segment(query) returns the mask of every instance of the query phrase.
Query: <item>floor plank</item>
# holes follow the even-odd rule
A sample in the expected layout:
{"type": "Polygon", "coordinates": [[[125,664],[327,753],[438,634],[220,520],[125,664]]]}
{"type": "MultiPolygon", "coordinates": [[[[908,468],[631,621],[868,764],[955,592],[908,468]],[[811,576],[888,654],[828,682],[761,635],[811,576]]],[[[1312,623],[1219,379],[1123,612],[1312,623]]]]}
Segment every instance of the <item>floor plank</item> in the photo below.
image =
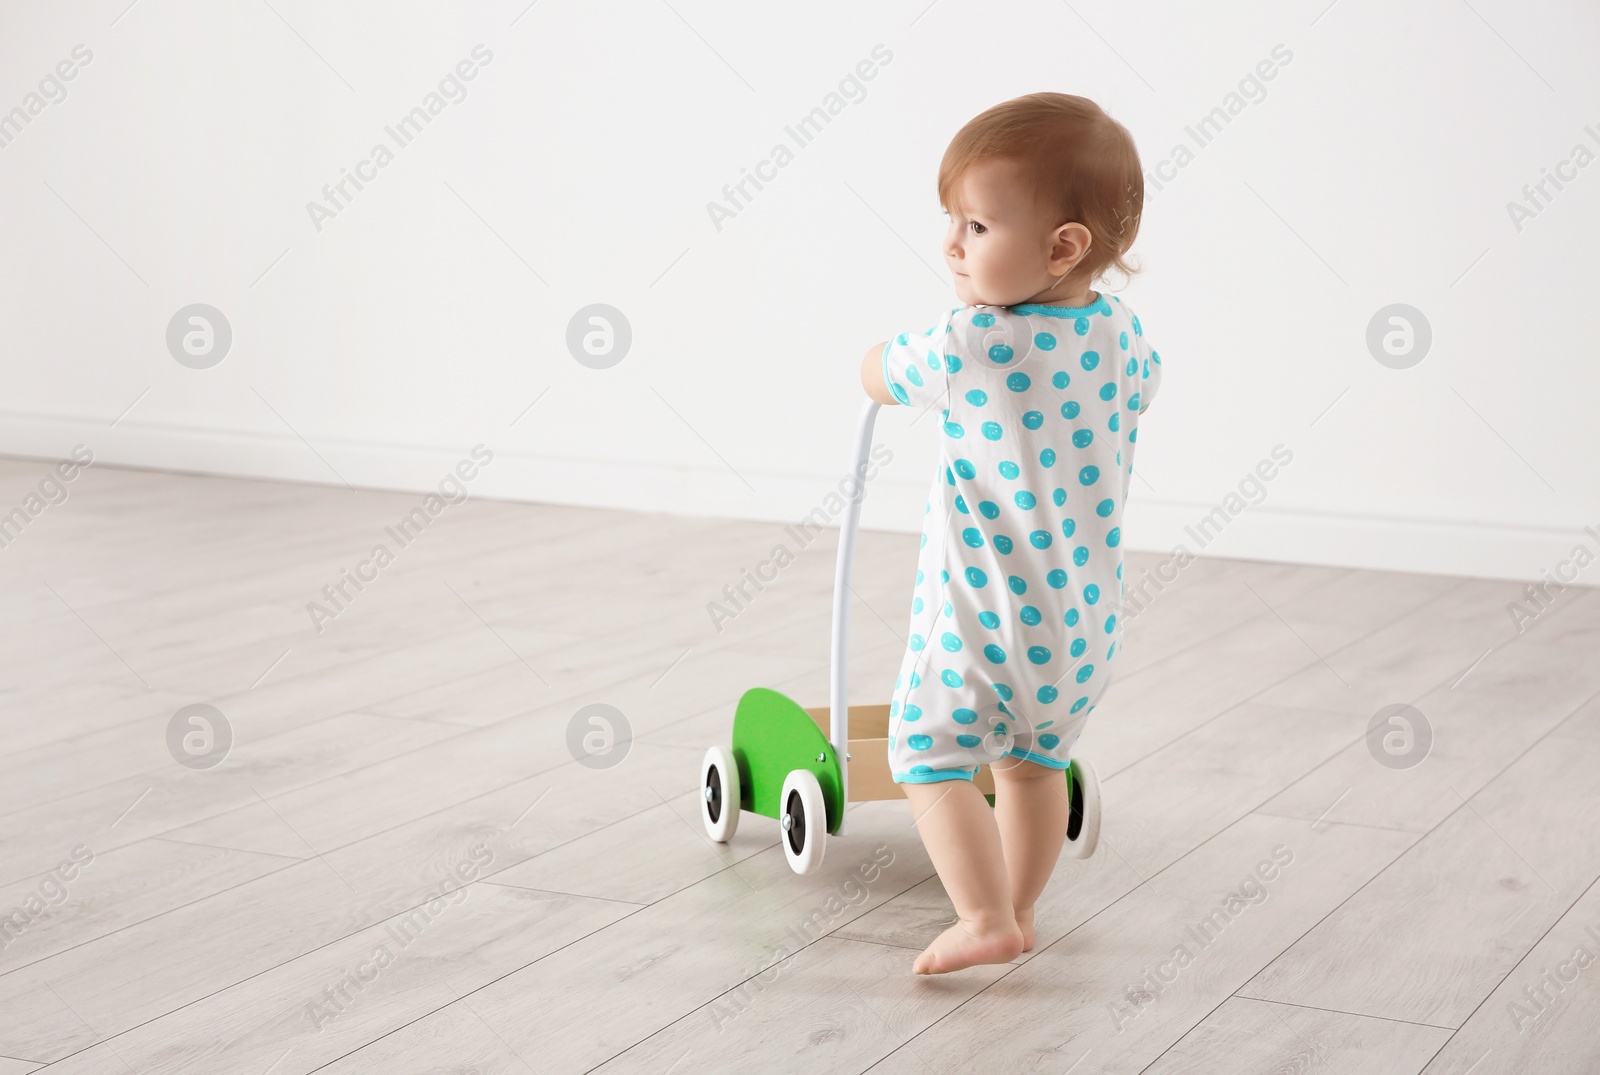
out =
{"type": "Polygon", "coordinates": [[[1145,1071],[1144,1075],[1181,1075],[1211,1071],[1272,1072],[1333,1072],[1342,1075],[1411,1075],[1422,1070],[1450,1036],[1449,1030],[1318,1009],[1230,997],[1145,1071]]]}
{"type": "Polygon", "coordinates": [[[1457,1028],[1600,874],[1600,812],[1570,806],[1593,792],[1595,771],[1600,765],[1600,741],[1549,738],[1539,743],[1476,794],[1458,801],[1458,809],[1346,903],[1320,922],[1239,992],[1244,996],[1457,1028]]]}

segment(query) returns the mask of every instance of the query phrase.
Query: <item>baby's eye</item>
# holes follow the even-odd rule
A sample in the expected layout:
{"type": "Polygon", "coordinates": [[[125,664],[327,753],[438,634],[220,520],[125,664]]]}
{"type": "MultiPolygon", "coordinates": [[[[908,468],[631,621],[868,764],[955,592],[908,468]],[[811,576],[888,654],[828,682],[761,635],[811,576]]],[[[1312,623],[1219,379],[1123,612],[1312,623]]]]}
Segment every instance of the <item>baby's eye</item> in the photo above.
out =
{"type": "Polygon", "coordinates": [[[984,234],[987,229],[980,223],[976,221],[972,221],[971,226],[974,234],[979,235],[984,234]]]}

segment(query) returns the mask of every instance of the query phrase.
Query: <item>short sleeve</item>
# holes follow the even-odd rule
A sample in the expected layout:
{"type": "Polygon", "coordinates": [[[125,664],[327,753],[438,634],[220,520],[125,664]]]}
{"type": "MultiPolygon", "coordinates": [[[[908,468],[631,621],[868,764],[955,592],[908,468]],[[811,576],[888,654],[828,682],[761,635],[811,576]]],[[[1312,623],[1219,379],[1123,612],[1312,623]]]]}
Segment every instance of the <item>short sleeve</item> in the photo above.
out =
{"type": "Polygon", "coordinates": [[[1134,314],[1130,316],[1136,342],[1135,347],[1139,360],[1139,403],[1138,410],[1141,414],[1148,409],[1156,395],[1162,381],[1162,364],[1160,356],[1151,346],[1138,316],[1134,314]]]}
{"type": "Polygon", "coordinates": [[[937,406],[945,406],[949,391],[948,368],[944,355],[949,319],[948,313],[934,327],[922,332],[901,333],[887,343],[883,351],[883,375],[890,392],[901,404],[922,409],[937,406]]]}

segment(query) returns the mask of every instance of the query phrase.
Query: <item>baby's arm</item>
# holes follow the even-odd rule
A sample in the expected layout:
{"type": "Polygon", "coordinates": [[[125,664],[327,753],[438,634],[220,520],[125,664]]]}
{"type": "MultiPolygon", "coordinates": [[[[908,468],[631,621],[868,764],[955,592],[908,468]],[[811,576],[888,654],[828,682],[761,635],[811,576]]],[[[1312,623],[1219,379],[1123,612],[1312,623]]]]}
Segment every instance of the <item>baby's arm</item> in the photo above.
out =
{"type": "Polygon", "coordinates": [[[861,381],[867,395],[878,402],[887,405],[898,405],[899,401],[892,395],[884,378],[883,372],[884,352],[887,345],[887,341],[869,347],[864,357],[861,368],[861,381]]]}

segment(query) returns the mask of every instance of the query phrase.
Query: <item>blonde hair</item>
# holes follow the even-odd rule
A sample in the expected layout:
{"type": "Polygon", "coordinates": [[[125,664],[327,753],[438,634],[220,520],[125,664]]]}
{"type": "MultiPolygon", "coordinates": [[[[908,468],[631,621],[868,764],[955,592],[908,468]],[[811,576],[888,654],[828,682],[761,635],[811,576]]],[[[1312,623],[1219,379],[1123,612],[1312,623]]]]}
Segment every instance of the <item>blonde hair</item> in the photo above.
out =
{"type": "Polygon", "coordinates": [[[1074,279],[1088,284],[1112,268],[1131,278],[1138,270],[1125,260],[1138,231],[1144,198],[1144,179],[1136,147],[1129,132],[1088,98],[1052,92],[1039,92],[1001,102],[973,118],[958,131],[944,154],[938,177],[939,200],[948,209],[962,175],[976,162],[1002,158],[1018,165],[1036,205],[1059,224],[1076,221],[1088,228],[1092,238],[1090,250],[1071,272],[1074,279]]]}

